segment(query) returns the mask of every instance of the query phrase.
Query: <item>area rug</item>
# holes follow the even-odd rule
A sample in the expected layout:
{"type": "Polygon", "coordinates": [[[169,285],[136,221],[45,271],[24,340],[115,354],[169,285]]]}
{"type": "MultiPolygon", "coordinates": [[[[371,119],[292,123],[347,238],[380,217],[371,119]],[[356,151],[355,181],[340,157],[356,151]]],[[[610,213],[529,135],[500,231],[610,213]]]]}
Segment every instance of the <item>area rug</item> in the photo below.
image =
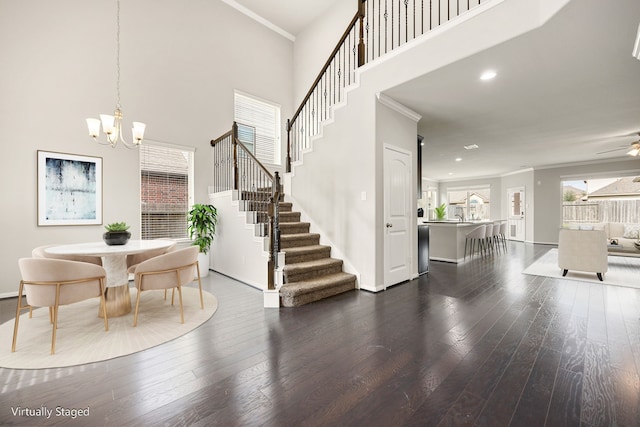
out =
{"type": "Polygon", "coordinates": [[[599,281],[595,273],[591,273],[575,271],[570,270],[565,277],[562,276],[562,271],[558,266],[558,250],[554,247],[523,271],[524,274],[557,278],[628,287],[640,289],[640,258],[633,257],[613,256],[608,256],[608,271],[604,275],[604,281],[599,281]]]}
{"type": "MultiPolygon", "coordinates": [[[[204,311],[200,307],[199,293],[197,288],[183,287],[184,324],[180,324],[180,314],[177,294],[174,307],[170,303],[170,292],[165,302],[163,291],[145,291],[141,295],[137,327],[133,327],[133,311],[125,316],[109,318],[109,331],[105,331],[103,321],[98,315],[99,298],[59,307],[56,351],[54,355],[50,354],[52,328],[49,322],[49,308],[38,308],[33,311],[33,317],[29,319],[28,310],[24,310],[20,318],[16,352],[11,352],[14,323],[13,319],[0,325],[0,367],[18,369],[36,369],[65,367],[101,361],[130,354],[147,349],[177,338],[193,330],[212,317],[218,306],[217,299],[210,293],[203,291],[204,311]]],[[[135,308],[136,289],[131,288],[132,308],[135,308]]]]}

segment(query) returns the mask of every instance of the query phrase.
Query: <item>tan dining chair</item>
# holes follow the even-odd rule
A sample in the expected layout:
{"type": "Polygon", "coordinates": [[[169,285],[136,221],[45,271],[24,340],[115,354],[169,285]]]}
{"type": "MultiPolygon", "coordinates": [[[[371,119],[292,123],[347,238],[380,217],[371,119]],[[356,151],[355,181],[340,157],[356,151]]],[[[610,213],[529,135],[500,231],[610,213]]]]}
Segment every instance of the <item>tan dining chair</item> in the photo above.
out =
{"type": "Polygon", "coordinates": [[[102,258],[98,256],[82,255],[71,255],[51,254],[44,251],[48,248],[58,246],[54,244],[35,247],[32,251],[32,257],[35,258],[61,259],[66,260],[76,261],[90,263],[102,266],[102,258]]]}
{"type": "MultiPolygon", "coordinates": [[[[165,290],[165,299],[167,289],[177,290],[179,296],[181,323],[184,323],[184,317],[182,299],[182,286],[190,283],[197,279],[199,288],[200,296],[201,308],[204,309],[203,297],[198,260],[199,247],[195,246],[191,246],[186,248],[173,251],[150,259],[142,262],[135,268],[134,275],[134,281],[137,291],[133,325],[135,327],[137,324],[141,293],[148,290],[165,290]]],[[[172,293],[172,306],[175,297],[172,293]]]]}
{"type": "Polygon", "coordinates": [[[176,243],[174,243],[168,247],[151,250],[136,254],[127,255],[126,261],[128,272],[129,274],[133,274],[137,266],[142,262],[160,255],[171,252],[175,249],[176,243]]]}
{"type": "Polygon", "coordinates": [[[71,304],[95,297],[100,297],[100,307],[103,312],[105,331],[108,331],[108,322],[104,297],[106,277],[106,272],[103,267],[86,262],[41,258],[22,258],[18,261],[22,279],[19,286],[18,298],[12,345],[12,353],[16,350],[20,313],[24,309],[30,309],[29,317],[32,318],[32,307],[49,307],[49,320],[52,325],[51,355],[55,353],[56,336],[59,306],[71,304]],[[26,298],[26,305],[23,305],[23,293],[26,298]]]}

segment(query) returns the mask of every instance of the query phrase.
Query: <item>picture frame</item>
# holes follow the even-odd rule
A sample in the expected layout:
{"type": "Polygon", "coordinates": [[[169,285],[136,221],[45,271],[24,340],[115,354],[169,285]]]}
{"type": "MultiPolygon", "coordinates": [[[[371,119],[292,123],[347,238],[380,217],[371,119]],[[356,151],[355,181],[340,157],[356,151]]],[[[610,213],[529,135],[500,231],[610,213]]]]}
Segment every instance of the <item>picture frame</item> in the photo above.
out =
{"type": "Polygon", "coordinates": [[[37,172],[38,226],[85,225],[101,225],[103,221],[102,217],[103,189],[102,157],[97,157],[37,150],[37,172]]]}

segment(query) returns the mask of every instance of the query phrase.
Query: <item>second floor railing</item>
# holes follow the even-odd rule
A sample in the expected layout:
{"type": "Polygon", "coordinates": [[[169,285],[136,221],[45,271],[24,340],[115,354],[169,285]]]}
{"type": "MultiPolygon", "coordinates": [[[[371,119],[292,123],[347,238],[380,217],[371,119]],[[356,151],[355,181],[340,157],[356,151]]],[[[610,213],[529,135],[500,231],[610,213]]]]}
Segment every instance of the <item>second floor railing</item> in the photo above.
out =
{"type": "Polygon", "coordinates": [[[344,100],[345,89],[354,82],[357,68],[380,57],[488,0],[358,0],[358,9],[294,114],[287,122],[287,148],[286,171],[291,172],[291,163],[300,159],[302,152],[310,147],[310,140],[320,132],[321,123],[328,118],[334,105],[344,100]]]}

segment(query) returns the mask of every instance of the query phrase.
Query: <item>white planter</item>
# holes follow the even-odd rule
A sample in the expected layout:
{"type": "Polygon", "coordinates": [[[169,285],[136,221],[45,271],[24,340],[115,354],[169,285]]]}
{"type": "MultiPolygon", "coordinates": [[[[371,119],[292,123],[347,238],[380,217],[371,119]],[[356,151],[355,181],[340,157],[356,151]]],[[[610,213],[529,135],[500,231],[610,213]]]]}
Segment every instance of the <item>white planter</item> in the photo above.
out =
{"type": "Polygon", "coordinates": [[[209,253],[205,254],[203,253],[199,253],[198,255],[198,259],[200,274],[201,277],[207,277],[209,273],[210,262],[209,253]]]}

